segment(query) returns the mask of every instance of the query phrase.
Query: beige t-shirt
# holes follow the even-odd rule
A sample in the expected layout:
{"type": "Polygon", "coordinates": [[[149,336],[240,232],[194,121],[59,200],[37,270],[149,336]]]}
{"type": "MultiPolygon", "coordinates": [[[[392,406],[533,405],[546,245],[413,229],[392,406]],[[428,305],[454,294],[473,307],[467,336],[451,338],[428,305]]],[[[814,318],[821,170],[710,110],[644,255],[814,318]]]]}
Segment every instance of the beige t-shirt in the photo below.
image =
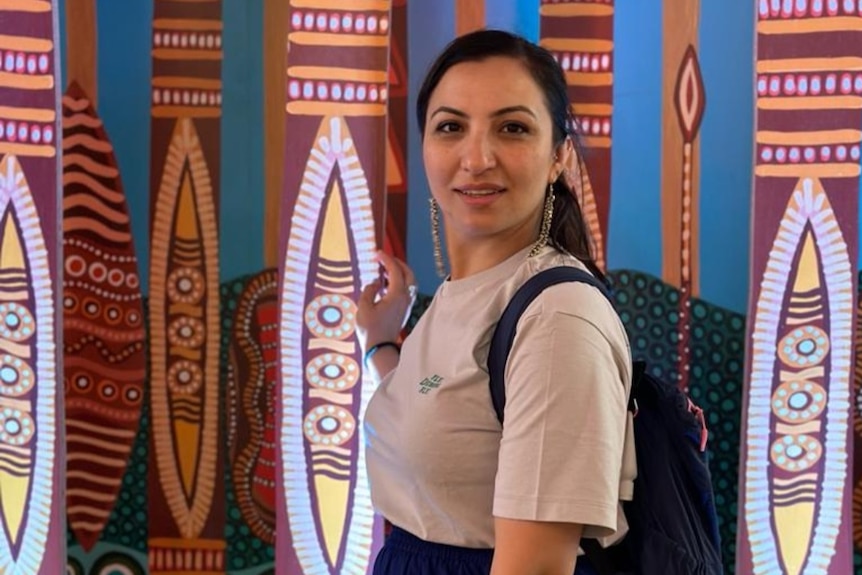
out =
{"type": "Polygon", "coordinates": [[[370,401],[365,420],[368,471],[374,508],[392,523],[427,541],[477,548],[494,548],[494,516],[513,519],[578,523],[585,525],[585,537],[607,537],[622,527],[618,510],[631,364],[629,346],[624,328],[609,302],[596,288],[580,283],[564,283],[546,289],[522,314],[505,372],[507,395],[504,430],[497,420],[490,397],[487,363],[491,335],[508,301],[527,279],[542,269],[560,265],[584,266],[574,258],[547,247],[540,255],[528,259],[526,249],[489,270],[462,280],[444,282],[403,346],[398,367],[386,376],[370,401]]]}

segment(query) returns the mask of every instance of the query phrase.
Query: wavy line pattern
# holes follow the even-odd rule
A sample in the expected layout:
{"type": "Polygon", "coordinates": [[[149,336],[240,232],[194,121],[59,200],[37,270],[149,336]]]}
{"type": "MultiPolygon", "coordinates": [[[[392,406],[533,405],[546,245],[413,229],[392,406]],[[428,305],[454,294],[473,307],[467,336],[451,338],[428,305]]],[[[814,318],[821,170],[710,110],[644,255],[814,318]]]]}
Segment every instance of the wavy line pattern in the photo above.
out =
{"type": "Polygon", "coordinates": [[[63,177],[64,341],[66,404],[68,471],[93,473],[105,481],[94,482],[84,475],[74,474],[68,479],[67,510],[69,524],[82,548],[88,552],[99,539],[118,495],[140,417],[146,368],[144,314],[136,254],[131,232],[129,214],[112,145],[87,95],[79,85],[72,81],[63,98],[63,125],[64,172],[63,177]],[[87,423],[84,433],[71,431],[87,423]]]}

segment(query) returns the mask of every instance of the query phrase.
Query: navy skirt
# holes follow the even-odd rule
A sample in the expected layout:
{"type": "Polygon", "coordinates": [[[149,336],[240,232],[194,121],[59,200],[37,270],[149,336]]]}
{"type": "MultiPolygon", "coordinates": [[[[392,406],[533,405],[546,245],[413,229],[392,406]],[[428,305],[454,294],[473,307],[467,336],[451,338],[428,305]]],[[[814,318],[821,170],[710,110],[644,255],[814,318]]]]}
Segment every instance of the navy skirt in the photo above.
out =
{"type": "MultiPolygon", "coordinates": [[[[480,549],[466,548],[425,541],[393,525],[392,530],[377,558],[374,565],[373,575],[489,575],[493,557],[493,549],[480,549]]],[[[592,575],[596,573],[585,557],[579,557],[575,575],[592,575]]]]}

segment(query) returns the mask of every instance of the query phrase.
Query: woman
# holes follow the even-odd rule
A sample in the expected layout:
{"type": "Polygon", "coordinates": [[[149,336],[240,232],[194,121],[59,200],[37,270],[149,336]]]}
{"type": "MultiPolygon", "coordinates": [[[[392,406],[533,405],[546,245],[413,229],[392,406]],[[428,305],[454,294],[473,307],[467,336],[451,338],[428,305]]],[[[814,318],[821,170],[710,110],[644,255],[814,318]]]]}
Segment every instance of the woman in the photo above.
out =
{"type": "Polygon", "coordinates": [[[624,329],[608,301],[594,287],[570,282],[549,288],[534,301],[521,318],[506,370],[507,398],[504,429],[497,420],[490,398],[486,363],[491,334],[512,294],[532,275],[553,265],[579,266],[601,276],[591,257],[588,233],[563,171],[572,159],[569,105],[563,73],[549,52],[514,35],[499,31],[479,31],[454,40],[433,64],[418,95],[417,114],[422,137],[424,162],[430,189],[435,260],[443,268],[442,229],[450,272],[401,350],[395,343],[415,294],[413,272],[403,263],[380,253],[388,285],[368,285],[360,298],[357,327],[369,371],[381,382],[366,413],[367,463],[374,507],[395,526],[375,565],[375,574],[572,575],[580,537],[610,536],[618,530],[619,490],[631,358],[624,329]]]}

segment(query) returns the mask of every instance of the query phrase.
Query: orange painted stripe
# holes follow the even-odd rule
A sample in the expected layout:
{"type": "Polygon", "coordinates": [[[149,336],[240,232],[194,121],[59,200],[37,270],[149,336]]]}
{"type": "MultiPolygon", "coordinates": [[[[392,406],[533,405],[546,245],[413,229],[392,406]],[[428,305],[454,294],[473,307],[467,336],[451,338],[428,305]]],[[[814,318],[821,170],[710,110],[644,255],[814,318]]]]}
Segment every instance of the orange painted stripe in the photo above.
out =
{"type": "Polygon", "coordinates": [[[828,163],[822,164],[766,165],[756,166],[755,175],[762,177],[791,177],[795,178],[804,177],[831,178],[841,178],[858,177],[862,171],[859,164],[855,163],[828,163]]]}
{"type": "Polygon", "coordinates": [[[42,0],[0,0],[0,11],[7,11],[30,12],[39,13],[50,12],[52,5],[50,1],[42,0]]]}
{"type": "Polygon", "coordinates": [[[612,104],[598,103],[572,103],[572,111],[578,115],[603,116],[612,116],[613,108],[612,104]]]}
{"type": "Polygon", "coordinates": [[[573,86],[611,86],[613,83],[613,73],[597,73],[575,72],[566,72],[565,76],[567,84],[573,86]]]}
{"type": "Polygon", "coordinates": [[[226,549],[226,542],[217,540],[185,538],[180,539],[164,538],[152,538],[148,540],[150,547],[157,547],[167,549],[194,550],[214,550],[219,551],[226,549]]]}
{"type": "Polygon", "coordinates": [[[856,96],[820,96],[816,97],[762,97],[757,99],[757,109],[772,110],[816,110],[839,109],[858,109],[862,108],[862,97],[856,96]]]}
{"type": "Polygon", "coordinates": [[[581,39],[559,38],[543,38],[541,42],[542,46],[549,50],[586,52],[593,53],[610,53],[613,49],[613,41],[601,39],[581,39]]]}
{"type": "Polygon", "coordinates": [[[335,34],[327,33],[305,32],[295,32],[288,35],[288,41],[295,44],[313,46],[346,47],[387,47],[389,40],[388,36],[384,35],[335,34]]]}
{"type": "Polygon", "coordinates": [[[610,148],[612,141],[610,137],[592,136],[582,136],[580,139],[584,146],[588,147],[597,148],[610,148]]]}
{"type": "Polygon", "coordinates": [[[190,77],[168,76],[156,76],[152,78],[152,87],[180,88],[190,88],[214,90],[222,90],[222,84],[221,80],[190,77]]]}
{"type": "Polygon", "coordinates": [[[389,76],[388,71],[335,67],[311,66],[291,66],[287,68],[287,77],[298,79],[309,79],[332,80],[379,83],[383,83],[387,81],[389,76]]]}
{"type": "Polygon", "coordinates": [[[24,108],[6,106],[0,106],[0,118],[4,119],[19,120],[35,122],[52,122],[56,120],[56,115],[54,109],[24,108]]]}
{"type": "Polygon", "coordinates": [[[222,22],[218,20],[192,19],[163,19],[153,19],[153,28],[160,30],[213,30],[220,31],[224,28],[222,22]]]}
{"type": "Polygon", "coordinates": [[[17,50],[27,52],[45,53],[49,52],[53,49],[54,45],[52,40],[22,36],[8,35],[0,35],[0,49],[6,49],[17,50]]]}
{"type": "Polygon", "coordinates": [[[52,89],[54,86],[54,79],[53,75],[25,75],[14,73],[4,72],[0,72],[0,88],[9,88],[27,90],[35,90],[52,89]]]}
{"type": "Polygon", "coordinates": [[[862,139],[862,131],[850,129],[841,129],[837,130],[807,131],[780,132],[776,131],[758,131],[756,134],[756,142],[764,144],[787,145],[817,145],[859,143],[862,139]]]}
{"type": "Polygon", "coordinates": [[[602,17],[614,15],[614,7],[602,4],[568,3],[566,4],[543,4],[539,9],[540,16],[555,17],[602,17]]]}
{"type": "Polygon", "coordinates": [[[760,20],[757,25],[757,32],[765,35],[780,34],[794,34],[828,32],[862,31],[862,18],[850,16],[842,17],[826,17],[779,20],[760,20]]]}
{"type": "Polygon", "coordinates": [[[292,0],[289,7],[296,8],[309,8],[331,10],[336,8],[340,11],[376,11],[389,12],[391,2],[384,0],[351,0],[347,2],[333,2],[333,0],[292,0]]]}
{"type": "Polygon", "coordinates": [[[173,118],[186,117],[209,118],[216,118],[221,117],[222,111],[220,107],[214,107],[174,106],[153,106],[151,114],[153,118],[173,118]]]}
{"type": "Polygon", "coordinates": [[[456,36],[460,36],[476,30],[482,29],[486,26],[485,7],[485,0],[456,0],[455,10],[456,16],[456,36]]]}
{"type": "Polygon", "coordinates": [[[20,156],[41,157],[54,157],[56,154],[56,147],[49,145],[17,144],[5,142],[0,144],[0,154],[4,154],[20,156]]]}
{"type": "Polygon", "coordinates": [[[350,117],[365,116],[382,116],[386,114],[387,110],[386,104],[321,102],[316,101],[312,102],[294,101],[287,104],[286,109],[287,113],[294,115],[311,116],[319,116],[338,115],[350,117]]]}
{"type": "Polygon", "coordinates": [[[203,50],[181,49],[173,49],[157,48],[152,51],[152,56],[157,59],[168,60],[222,60],[222,50],[203,50]]]}
{"type": "Polygon", "coordinates": [[[758,60],[756,67],[757,73],[795,72],[806,71],[833,71],[838,70],[843,71],[862,70],[862,58],[858,57],[840,57],[836,58],[802,58],[792,59],[758,60]]]}

